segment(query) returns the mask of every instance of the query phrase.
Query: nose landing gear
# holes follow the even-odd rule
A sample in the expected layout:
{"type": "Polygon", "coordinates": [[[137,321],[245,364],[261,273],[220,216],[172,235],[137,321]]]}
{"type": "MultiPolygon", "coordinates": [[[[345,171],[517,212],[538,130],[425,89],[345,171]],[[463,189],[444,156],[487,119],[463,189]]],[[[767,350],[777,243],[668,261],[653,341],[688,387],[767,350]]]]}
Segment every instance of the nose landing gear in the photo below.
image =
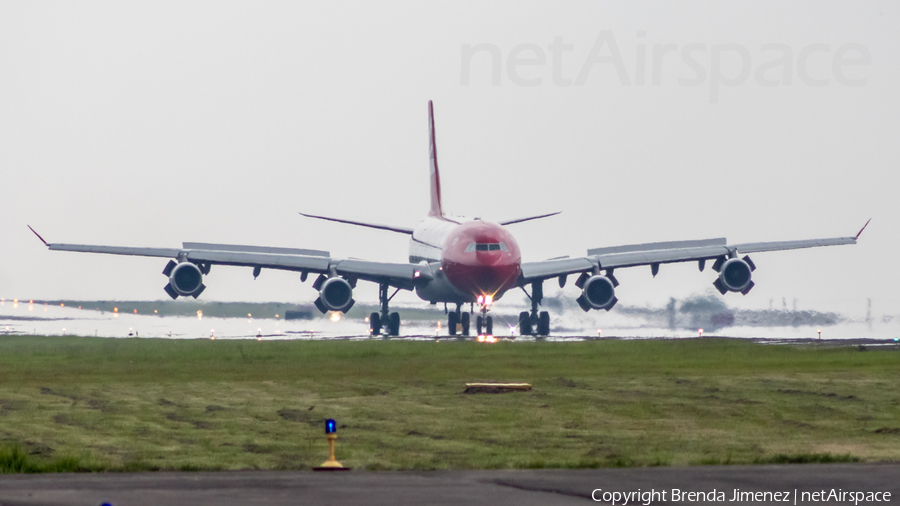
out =
{"type": "Polygon", "coordinates": [[[479,336],[484,335],[493,335],[493,322],[492,317],[487,314],[493,301],[492,295],[481,295],[477,297],[477,301],[480,306],[481,315],[478,316],[476,320],[477,333],[479,336]]]}
{"type": "Polygon", "coordinates": [[[493,322],[491,316],[487,316],[479,315],[476,319],[476,326],[478,335],[493,335],[493,322]]]}

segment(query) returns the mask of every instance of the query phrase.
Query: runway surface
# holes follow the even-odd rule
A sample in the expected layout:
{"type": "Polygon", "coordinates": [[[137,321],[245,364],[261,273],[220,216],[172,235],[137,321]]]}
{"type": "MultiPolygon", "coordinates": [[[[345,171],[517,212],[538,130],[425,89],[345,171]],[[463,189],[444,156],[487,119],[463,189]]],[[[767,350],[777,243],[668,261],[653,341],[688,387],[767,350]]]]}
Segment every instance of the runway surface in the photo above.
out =
{"type": "Polygon", "coordinates": [[[858,464],[668,467],[588,470],[521,470],[406,472],[348,472],[336,473],[247,471],[214,473],[177,473],[10,475],[0,477],[0,505],[97,505],[107,501],[114,506],[175,505],[349,505],[563,505],[592,503],[592,496],[602,500],[604,492],[658,492],[653,500],[627,504],[852,504],[854,500],[802,500],[802,493],[834,493],[853,492],[891,494],[888,502],[861,501],[857,504],[887,504],[900,502],[900,464],[858,464]],[[788,492],[787,500],[731,501],[735,489],[745,492],[788,492]],[[672,489],[706,493],[705,499],[672,501],[672,489]],[[713,491],[724,494],[721,501],[708,494],[713,491]],[[666,491],[665,500],[658,493],[666,491]]]}

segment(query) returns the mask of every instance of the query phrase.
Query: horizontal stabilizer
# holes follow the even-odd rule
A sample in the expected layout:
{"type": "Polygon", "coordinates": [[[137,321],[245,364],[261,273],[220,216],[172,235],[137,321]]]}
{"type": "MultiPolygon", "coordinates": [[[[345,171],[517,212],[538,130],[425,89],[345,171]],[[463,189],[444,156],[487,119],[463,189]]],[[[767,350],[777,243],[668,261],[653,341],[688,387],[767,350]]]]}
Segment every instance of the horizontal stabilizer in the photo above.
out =
{"type": "Polygon", "coordinates": [[[499,224],[504,226],[512,224],[524,222],[543,218],[557,215],[561,213],[561,211],[540,215],[534,216],[499,222],[499,224]]]}
{"type": "Polygon", "coordinates": [[[360,226],[377,229],[390,231],[412,235],[414,229],[376,224],[354,221],[328,217],[307,214],[300,212],[302,216],[336,222],[360,226]]]}

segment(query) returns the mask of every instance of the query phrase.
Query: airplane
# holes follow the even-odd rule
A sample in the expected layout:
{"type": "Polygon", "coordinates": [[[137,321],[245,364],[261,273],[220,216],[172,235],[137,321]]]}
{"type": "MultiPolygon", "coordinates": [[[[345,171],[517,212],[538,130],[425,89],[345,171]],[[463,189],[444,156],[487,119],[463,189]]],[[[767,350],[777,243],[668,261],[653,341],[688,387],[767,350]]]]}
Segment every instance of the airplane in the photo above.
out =
{"type": "Polygon", "coordinates": [[[523,262],[519,246],[507,226],[556,215],[557,212],[499,222],[452,216],[443,211],[435,131],[433,103],[428,101],[430,193],[430,207],[426,217],[413,229],[300,213],[304,216],[409,235],[409,259],[405,264],[334,258],[327,252],[317,250],[184,242],[181,248],[148,248],[48,243],[31,227],[32,232],[51,250],[170,258],[162,273],[168,278],[164,290],[173,299],[189,296],[196,298],[204,291],[203,277],[215,265],[252,267],[255,279],[264,268],[299,272],[303,283],[310,273],[319,275],[311,286],[319,292],[314,305],[322,312],[346,312],[354,305],[353,290],[360,280],[378,283],[380,312],[370,313],[369,330],[372,335],[399,336],[400,314],[389,310],[389,303],[400,290],[413,290],[422,299],[432,304],[444,303],[449,335],[469,335],[474,314],[477,334],[493,335],[493,322],[488,310],[509,290],[521,288],[531,301],[531,310],[519,313],[518,327],[520,335],[550,335],[550,312],[539,311],[543,297],[543,282],[555,278],[562,289],[570,275],[578,276],[575,284],[581,291],[576,301],[583,311],[612,309],[618,301],[614,291],[619,284],[614,270],[649,265],[655,278],[661,264],[696,261],[701,272],[709,260],[713,262],[712,269],[718,273],[713,284],[720,293],[737,292],[745,295],[753,288],[752,273],[757,267],[747,254],[752,253],[836,245],[855,244],[868,223],[855,236],[806,240],[728,244],[724,238],[662,242],[590,249],[585,256],[523,262]],[[447,304],[455,305],[455,310],[447,311],[447,304]],[[462,310],[469,303],[469,312],[462,310]]]}

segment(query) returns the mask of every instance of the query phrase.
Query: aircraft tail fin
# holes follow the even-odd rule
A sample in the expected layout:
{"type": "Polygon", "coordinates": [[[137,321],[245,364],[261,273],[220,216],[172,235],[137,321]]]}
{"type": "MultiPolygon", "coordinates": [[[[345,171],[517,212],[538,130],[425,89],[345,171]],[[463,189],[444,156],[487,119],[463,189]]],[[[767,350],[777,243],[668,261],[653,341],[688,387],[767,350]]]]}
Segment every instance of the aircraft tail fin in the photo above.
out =
{"type": "Polygon", "coordinates": [[[430,148],[430,209],[428,215],[435,217],[443,217],[443,213],[441,197],[440,180],[438,167],[436,143],[433,107],[433,103],[429,99],[428,106],[428,118],[429,124],[430,148]]]}

